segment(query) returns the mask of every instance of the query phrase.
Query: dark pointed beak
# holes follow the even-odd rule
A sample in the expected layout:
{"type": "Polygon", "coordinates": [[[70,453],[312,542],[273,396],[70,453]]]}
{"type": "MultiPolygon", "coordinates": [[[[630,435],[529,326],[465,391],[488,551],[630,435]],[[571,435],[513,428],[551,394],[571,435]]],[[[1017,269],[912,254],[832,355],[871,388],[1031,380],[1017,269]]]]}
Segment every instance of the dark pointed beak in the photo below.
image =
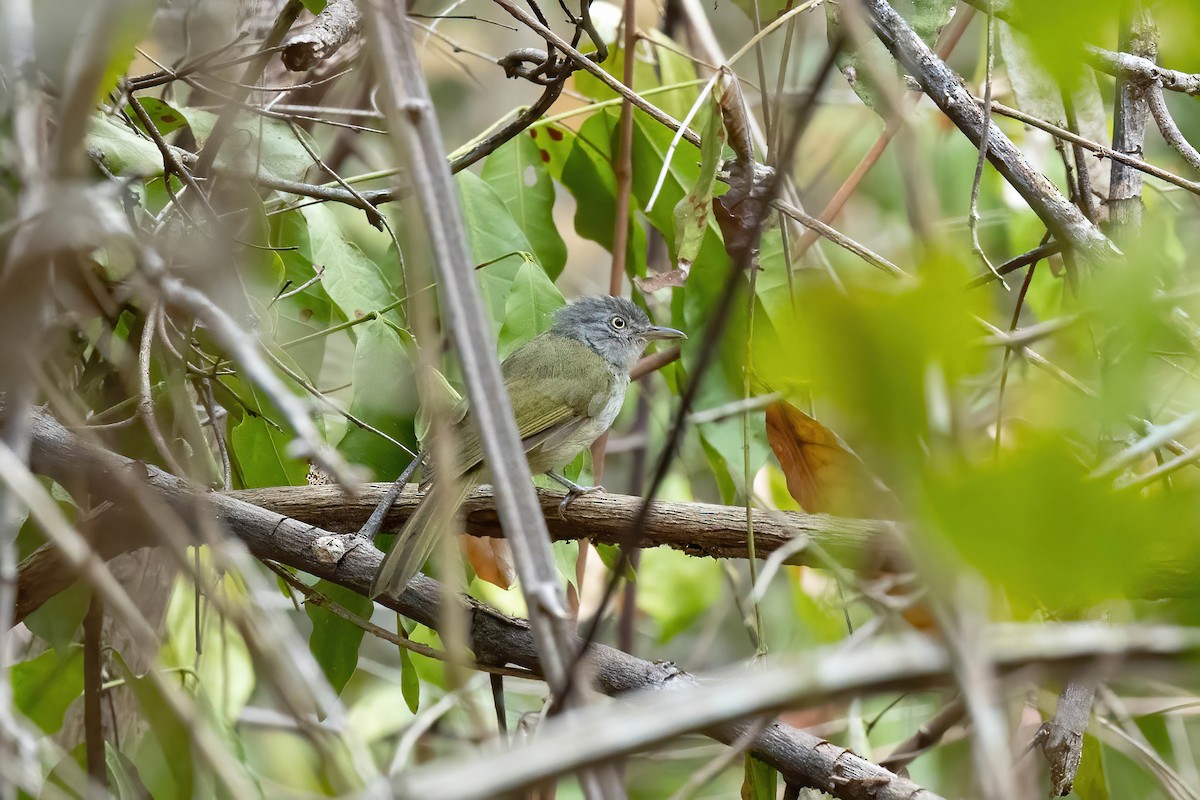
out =
{"type": "Polygon", "coordinates": [[[685,333],[674,328],[657,326],[650,326],[645,333],[645,338],[650,341],[655,340],[684,339],[688,338],[685,333]]]}

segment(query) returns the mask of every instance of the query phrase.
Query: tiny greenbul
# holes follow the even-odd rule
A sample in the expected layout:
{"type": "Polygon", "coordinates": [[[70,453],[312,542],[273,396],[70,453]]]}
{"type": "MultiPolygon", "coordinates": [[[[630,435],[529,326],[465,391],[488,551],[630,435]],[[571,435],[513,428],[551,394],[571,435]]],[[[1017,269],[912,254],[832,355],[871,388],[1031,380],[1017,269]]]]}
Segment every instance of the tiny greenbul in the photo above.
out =
{"type": "MultiPolygon", "coordinates": [[[[687,338],[680,330],[652,325],[645,312],[628,299],[608,296],[582,298],[558,311],[551,327],[514,351],[502,362],[501,369],[531,473],[546,473],[571,490],[563,504],[591,488],[579,486],[554,472],[570,462],[610,427],[622,406],[630,373],[649,341],[687,338]]],[[[371,587],[371,596],[399,593],[428,559],[436,545],[438,530],[432,522],[435,502],[451,502],[457,509],[472,489],[489,481],[481,439],[468,409],[462,407],[451,424],[455,450],[454,473],[458,478],[457,496],[439,500],[436,492],[428,492],[399,532],[395,544],[383,560],[371,587]]],[[[436,478],[428,472],[421,489],[427,489],[436,478]]],[[[436,475],[446,474],[446,468],[438,464],[436,475]]]]}

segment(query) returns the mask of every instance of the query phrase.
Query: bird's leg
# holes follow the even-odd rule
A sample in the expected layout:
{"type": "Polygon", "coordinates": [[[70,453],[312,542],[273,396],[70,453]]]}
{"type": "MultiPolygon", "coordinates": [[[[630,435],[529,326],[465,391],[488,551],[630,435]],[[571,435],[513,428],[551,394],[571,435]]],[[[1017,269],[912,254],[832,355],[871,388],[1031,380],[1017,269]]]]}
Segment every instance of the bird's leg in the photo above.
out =
{"type": "Polygon", "coordinates": [[[567,507],[576,499],[582,495],[599,491],[604,492],[604,487],[599,485],[593,486],[583,486],[572,481],[564,476],[548,470],[545,474],[553,480],[569,490],[558,506],[559,517],[565,520],[567,507]]]}
{"type": "Polygon", "coordinates": [[[423,462],[425,454],[422,452],[416,456],[409,465],[389,488],[369,518],[360,529],[356,535],[362,537],[368,541],[372,541],[379,532],[385,518],[406,484],[419,465],[423,462]]]}

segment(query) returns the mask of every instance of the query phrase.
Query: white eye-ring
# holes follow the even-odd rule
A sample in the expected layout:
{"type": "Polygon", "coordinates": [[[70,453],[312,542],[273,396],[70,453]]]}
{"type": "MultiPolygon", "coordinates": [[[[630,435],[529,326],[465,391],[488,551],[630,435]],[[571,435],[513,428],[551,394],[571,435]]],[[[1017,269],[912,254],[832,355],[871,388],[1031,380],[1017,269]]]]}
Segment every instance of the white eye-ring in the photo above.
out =
{"type": "Polygon", "coordinates": [[[617,330],[623,330],[626,326],[626,322],[624,318],[620,316],[614,316],[610,321],[610,325],[617,330]]]}

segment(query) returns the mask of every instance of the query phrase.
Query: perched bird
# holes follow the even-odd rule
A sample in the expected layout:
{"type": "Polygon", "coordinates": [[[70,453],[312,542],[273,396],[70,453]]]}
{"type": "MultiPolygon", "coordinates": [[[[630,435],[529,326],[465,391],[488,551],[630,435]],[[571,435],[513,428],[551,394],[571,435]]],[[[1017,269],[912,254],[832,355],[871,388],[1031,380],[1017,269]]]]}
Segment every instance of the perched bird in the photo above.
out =
{"type": "MultiPolygon", "coordinates": [[[[629,373],[650,340],[687,338],[680,330],[652,325],[645,312],[628,299],[609,296],[583,298],[559,310],[552,327],[511,353],[500,366],[531,473],[545,473],[571,490],[563,505],[579,494],[599,487],[582,487],[553,472],[567,464],[609,428],[621,408],[629,381],[629,373]]],[[[431,524],[437,502],[447,502],[458,508],[472,488],[490,481],[479,432],[464,405],[456,414],[451,426],[455,458],[452,465],[435,464],[427,473],[422,489],[434,485],[403,526],[392,549],[383,560],[371,587],[372,596],[401,591],[431,555],[437,540],[438,526],[431,524]],[[445,496],[436,491],[435,478],[451,473],[458,478],[456,496],[445,496]]]]}

